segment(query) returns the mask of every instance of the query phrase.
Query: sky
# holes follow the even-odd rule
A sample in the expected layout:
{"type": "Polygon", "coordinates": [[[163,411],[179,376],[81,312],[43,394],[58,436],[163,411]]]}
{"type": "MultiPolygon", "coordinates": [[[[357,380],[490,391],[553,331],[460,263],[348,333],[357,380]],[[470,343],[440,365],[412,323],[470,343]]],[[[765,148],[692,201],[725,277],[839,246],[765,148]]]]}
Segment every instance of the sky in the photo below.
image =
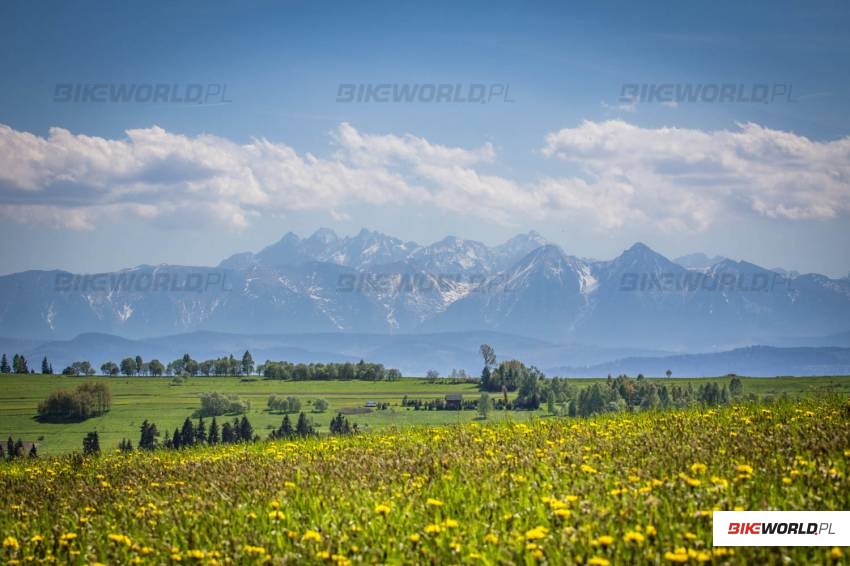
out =
{"type": "Polygon", "coordinates": [[[426,244],[450,235],[496,244],[534,229],[572,255],[608,260],[640,240],[668,257],[698,252],[840,278],[850,271],[850,48],[850,6],[846,2],[570,3],[427,2],[82,3],[11,1],[0,6],[0,273],[56,268],[93,273],[142,264],[214,265],[235,252],[260,250],[290,230],[305,237],[322,226],[350,236],[365,228],[426,244]],[[473,84],[497,93],[500,84],[509,92],[481,102],[432,100],[424,89],[413,101],[340,101],[340,85],[385,85],[379,96],[402,88],[453,84],[452,97],[468,99],[473,84]],[[169,84],[169,97],[185,99],[189,85],[226,85],[224,96],[213,94],[203,102],[133,99],[127,102],[66,97],[66,88],[126,89],[169,84]],[[766,101],[718,100],[707,89],[694,100],[674,101],[676,90],[734,83],[749,100],[760,84],[776,95],[766,101]],[[635,96],[626,85],[672,85],[655,98],[635,96]]]}

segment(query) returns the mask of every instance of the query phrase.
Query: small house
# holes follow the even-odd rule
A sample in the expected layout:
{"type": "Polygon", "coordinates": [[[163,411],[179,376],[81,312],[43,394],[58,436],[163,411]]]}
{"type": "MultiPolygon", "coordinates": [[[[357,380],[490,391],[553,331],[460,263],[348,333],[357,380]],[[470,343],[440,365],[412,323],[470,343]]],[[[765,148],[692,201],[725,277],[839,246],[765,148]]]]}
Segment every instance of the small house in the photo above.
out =
{"type": "Polygon", "coordinates": [[[463,395],[458,393],[453,393],[445,395],[445,401],[446,409],[450,409],[459,410],[462,408],[463,399],[463,395]]]}

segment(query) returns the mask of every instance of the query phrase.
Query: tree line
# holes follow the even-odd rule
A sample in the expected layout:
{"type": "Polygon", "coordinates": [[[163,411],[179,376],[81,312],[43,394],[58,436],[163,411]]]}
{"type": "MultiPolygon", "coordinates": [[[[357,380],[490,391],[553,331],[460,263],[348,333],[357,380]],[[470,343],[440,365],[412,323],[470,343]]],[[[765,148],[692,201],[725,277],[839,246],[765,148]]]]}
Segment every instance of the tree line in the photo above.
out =
{"type": "MultiPolygon", "coordinates": [[[[268,379],[291,380],[341,380],[394,381],[402,378],[402,373],[396,368],[386,368],[383,364],[366,362],[362,359],[357,363],[293,363],[285,361],[267,361],[256,366],[250,351],[246,350],[240,359],[232,355],[200,361],[194,359],[188,353],[166,364],[157,359],[146,361],[139,355],[124,358],[120,362],[106,361],[100,367],[100,373],[105,376],[150,376],[154,377],[169,376],[180,377],[203,376],[242,376],[259,375],[268,379]]],[[[15,354],[12,366],[4,353],[0,362],[0,373],[34,373],[23,356],[15,354]]],[[[97,374],[97,370],[89,361],[81,360],[72,363],[62,370],[62,374],[68,376],[91,376],[97,374]]],[[[41,374],[53,374],[53,367],[44,356],[41,374]]]]}
{"type": "MultiPolygon", "coordinates": [[[[243,416],[224,423],[219,427],[217,419],[213,417],[208,428],[203,417],[196,422],[188,416],[181,426],[175,428],[173,432],[166,431],[163,437],[156,424],[146,418],[141,425],[137,449],[150,451],[159,449],[178,450],[201,446],[214,446],[222,444],[253,443],[261,440],[261,436],[257,434],[247,417],[243,416]]],[[[268,440],[294,440],[318,436],[315,426],[305,413],[301,411],[294,425],[291,420],[289,414],[284,415],[281,425],[269,433],[268,440]]],[[[358,427],[340,413],[331,420],[329,428],[331,435],[346,435],[358,432],[358,427]]],[[[83,440],[83,454],[88,455],[97,455],[101,450],[98,432],[94,431],[87,434],[83,440]]],[[[122,452],[130,452],[135,449],[130,439],[122,438],[117,449],[122,452]]]]}

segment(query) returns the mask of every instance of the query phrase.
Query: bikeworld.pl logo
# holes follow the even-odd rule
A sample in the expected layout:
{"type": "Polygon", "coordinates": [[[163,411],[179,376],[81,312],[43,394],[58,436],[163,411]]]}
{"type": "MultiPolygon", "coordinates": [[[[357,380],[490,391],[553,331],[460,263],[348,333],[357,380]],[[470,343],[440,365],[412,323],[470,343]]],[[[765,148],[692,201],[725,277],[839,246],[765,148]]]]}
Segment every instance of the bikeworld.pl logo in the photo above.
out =
{"type": "Polygon", "coordinates": [[[713,546],[850,546],[850,511],[715,511],[713,515],[713,546]]]}
{"type": "Polygon", "coordinates": [[[739,534],[743,535],[750,534],[756,535],[760,534],[769,535],[775,534],[802,535],[834,534],[832,523],[790,523],[786,522],[782,523],[771,522],[763,523],[740,523],[734,522],[729,524],[728,534],[733,535],[739,534]]]}

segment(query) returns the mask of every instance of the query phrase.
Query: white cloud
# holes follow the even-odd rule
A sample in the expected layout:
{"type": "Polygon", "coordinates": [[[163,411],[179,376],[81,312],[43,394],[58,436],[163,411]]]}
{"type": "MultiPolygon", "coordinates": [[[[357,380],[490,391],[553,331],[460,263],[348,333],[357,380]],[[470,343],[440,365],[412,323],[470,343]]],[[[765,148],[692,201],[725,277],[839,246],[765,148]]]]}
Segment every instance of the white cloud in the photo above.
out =
{"type": "Polygon", "coordinates": [[[708,131],[673,128],[641,128],[622,121],[585,122],[575,128],[562,129],[546,136],[543,154],[574,163],[584,172],[594,190],[605,192],[616,186],[629,187],[629,193],[621,192],[626,203],[610,201],[606,204],[615,212],[625,206],[631,213],[641,215],[669,228],[706,228],[723,214],[746,213],[793,220],[833,218],[850,210],[850,137],[820,143],[792,133],[774,130],[750,123],[738,124],[735,130],[708,131]]]}
{"type": "Polygon", "coordinates": [[[157,127],[129,130],[121,140],[79,135],[60,128],[51,129],[46,139],[0,125],[0,216],[18,221],[46,224],[74,230],[89,229],[109,219],[140,218],[150,222],[185,225],[205,221],[237,229],[245,228],[253,216],[289,214],[307,210],[324,210],[335,219],[349,218],[348,208],[355,204],[427,206],[507,224],[550,217],[589,219],[602,229],[641,224],[672,230],[704,229],[728,213],[747,214],[789,220],[834,218],[850,209],[850,138],[820,143],[795,134],[748,124],[716,132],[671,128],[645,129],[621,121],[587,122],[546,135],[542,154],[569,162],[579,175],[546,177],[525,182],[491,174],[486,170],[498,157],[491,143],[470,149],[436,144],[414,135],[368,135],[343,122],[331,135],[333,149],[327,157],[301,154],[287,145],[259,138],[242,145],[214,135],[184,136],[157,127]]]}

